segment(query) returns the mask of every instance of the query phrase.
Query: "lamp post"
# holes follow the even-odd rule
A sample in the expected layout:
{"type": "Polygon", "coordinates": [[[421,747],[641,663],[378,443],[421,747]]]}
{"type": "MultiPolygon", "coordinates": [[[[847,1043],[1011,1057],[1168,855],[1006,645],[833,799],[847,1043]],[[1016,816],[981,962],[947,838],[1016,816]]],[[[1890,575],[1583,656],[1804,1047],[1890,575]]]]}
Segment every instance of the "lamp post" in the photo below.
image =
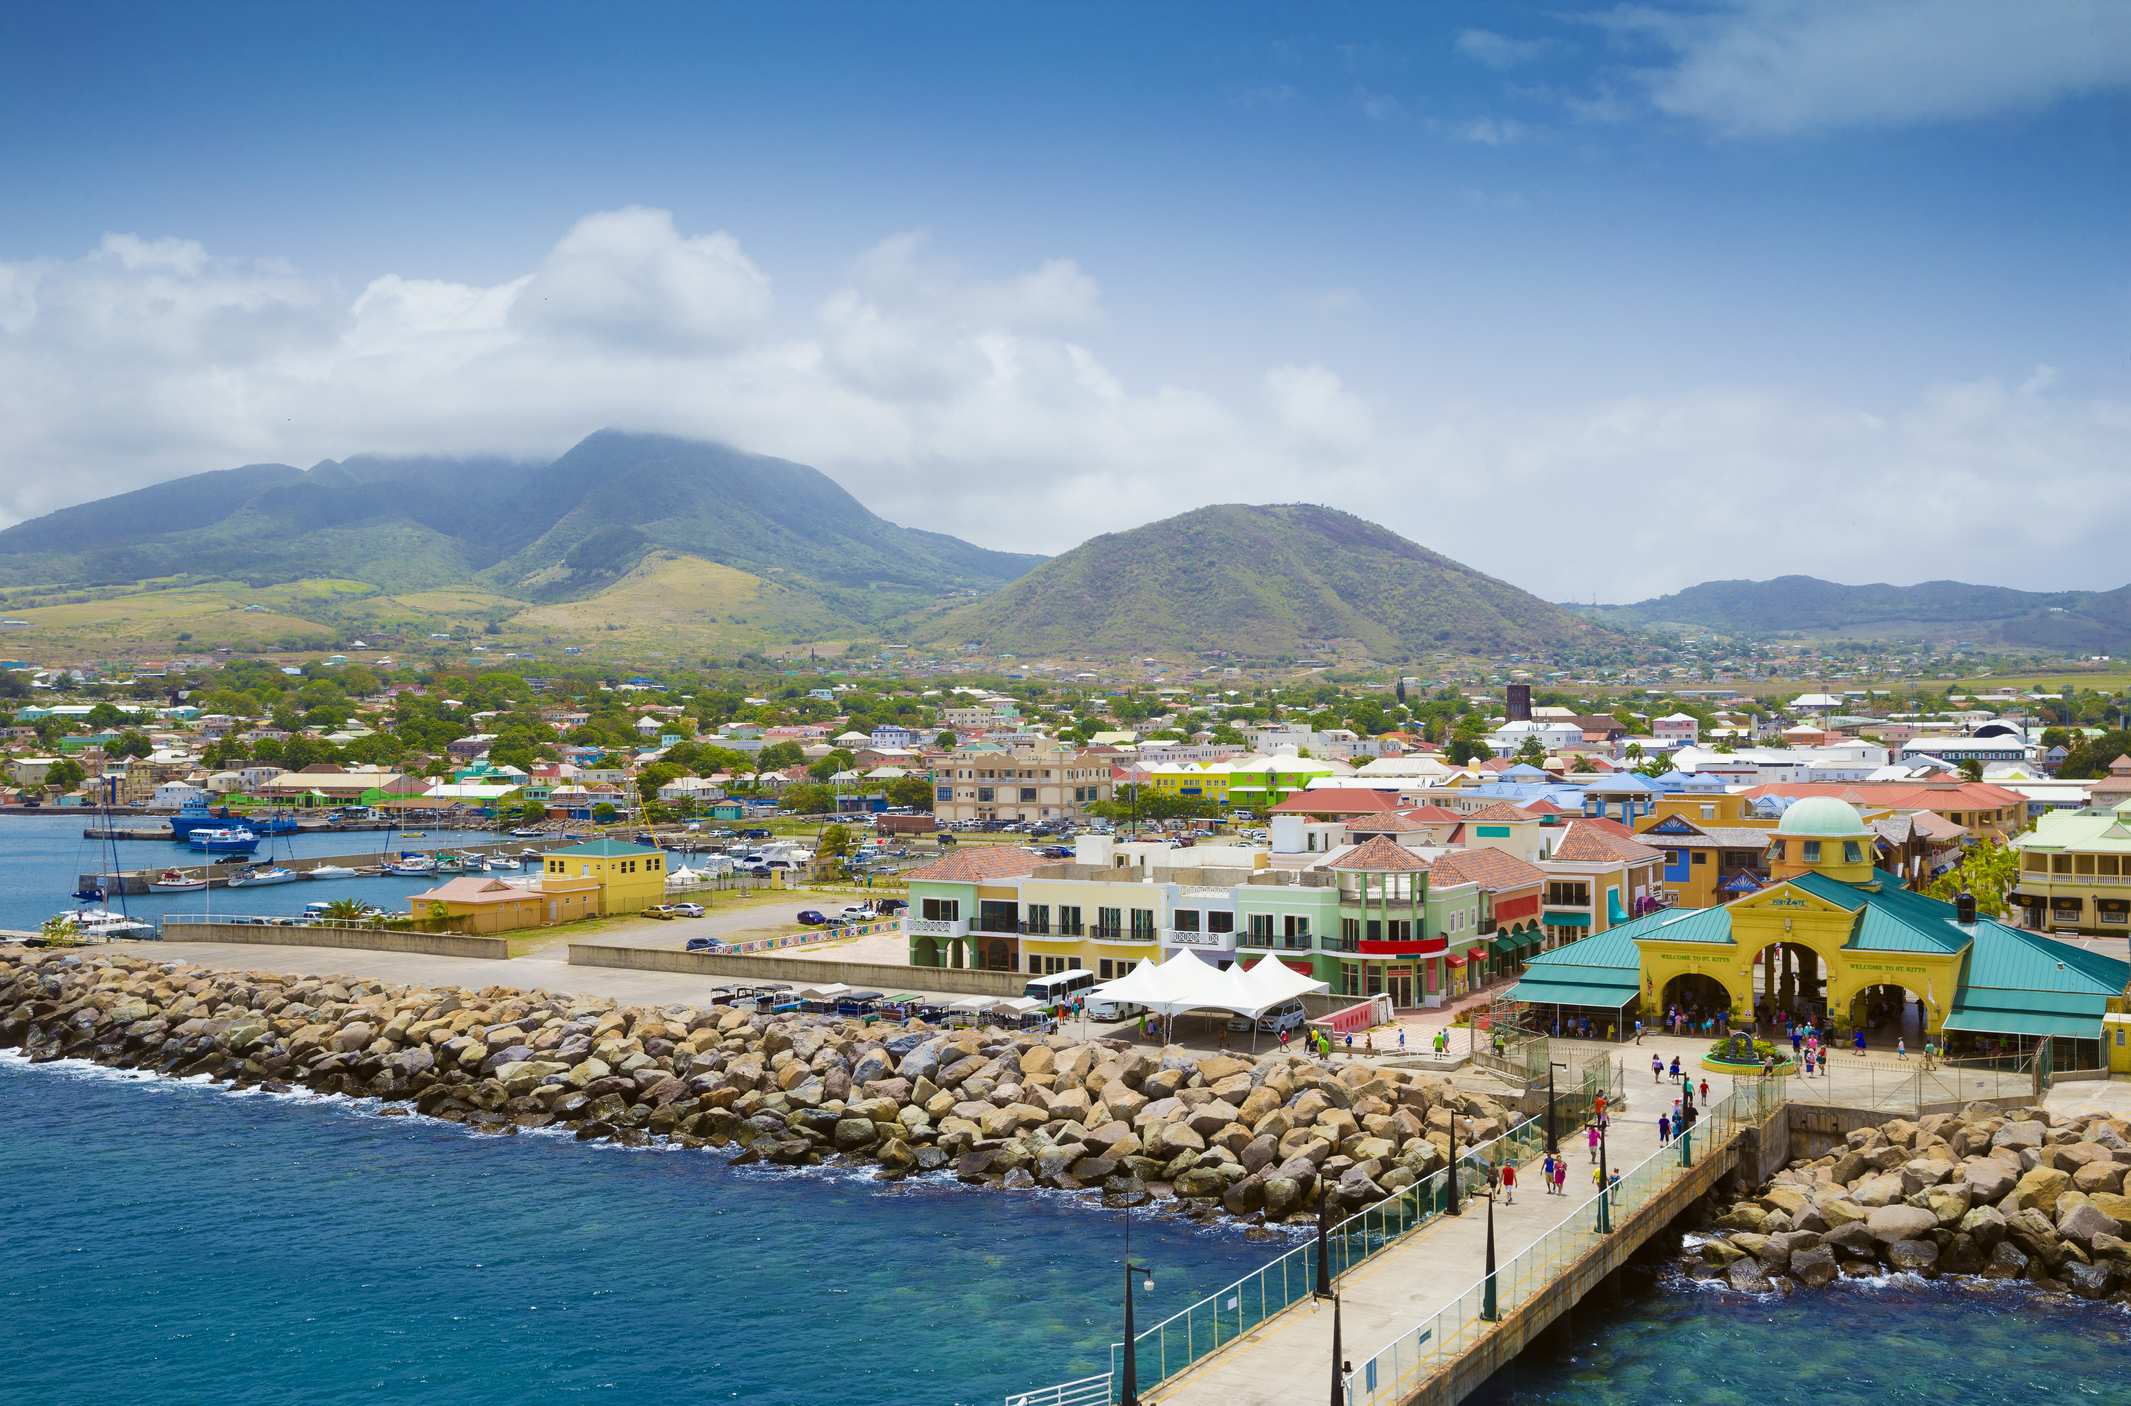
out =
{"type": "Polygon", "coordinates": [[[1545,1130],[1547,1152],[1551,1155],[1559,1155],[1556,1117],[1556,1099],[1554,1073],[1554,1069],[1570,1067],[1565,1062],[1550,1062],[1548,1070],[1548,1095],[1545,1130]]]}
{"type": "MultiPolygon", "coordinates": [[[[1496,1275],[1497,1268],[1493,1210],[1494,1195],[1491,1187],[1487,1196],[1487,1218],[1483,1302],[1480,1315],[1483,1321],[1500,1322],[1496,1275]]],[[[1602,1185],[1601,1196],[1605,1192],[1602,1185]]]]}
{"type": "Polygon", "coordinates": [[[1342,1331],[1339,1298],[1333,1295],[1334,1315],[1332,1335],[1330,1406],[1348,1406],[1345,1384],[1346,1364],[1343,1358],[1342,1331]]]}
{"type": "Polygon", "coordinates": [[[1599,1174],[1597,1231],[1602,1234],[1610,1233],[1613,1228],[1610,1213],[1610,1180],[1608,1166],[1607,1125],[1602,1120],[1599,1125],[1599,1174]]]}
{"type": "Polygon", "coordinates": [[[1132,1265],[1129,1242],[1131,1206],[1127,1192],[1125,1227],[1125,1272],[1126,1276],[1124,1312],[1123,1373],[1121,1406],[1141,1406],[1137,1390],[1136,1351],[1132,1275],[1144,1275],[1143,1289],[1150,1292],[1154,1286],[1150,1268],[1132,1265]]]}
{"type": "Polygon", "coordinates": [[[1456,1139],[1456,1113],[1454,1107],[1450,1113],[1447,1132],[1449,1154],[1446,1175],[1446,1198],[1445,1214],[1453,1216],[1461,1214],[1459,1196],[1456,1139]]]}

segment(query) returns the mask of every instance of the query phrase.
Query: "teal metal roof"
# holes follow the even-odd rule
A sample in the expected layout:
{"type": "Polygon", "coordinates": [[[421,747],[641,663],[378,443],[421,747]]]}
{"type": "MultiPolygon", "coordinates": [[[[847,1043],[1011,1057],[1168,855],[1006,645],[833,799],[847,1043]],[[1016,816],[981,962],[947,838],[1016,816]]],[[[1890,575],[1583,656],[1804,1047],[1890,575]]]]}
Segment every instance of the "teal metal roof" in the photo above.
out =
{"type": "Polygon", "coordinates": [[[659,854],[658,848],[607,839],[599,839],[567,848],[548,851],[548,857],[628,857],[659,854]]]}
{"type": "MultiPolygon", "coordinates": [[[[1863,906],[1872,895],[1863,888],[1836,880],[1816,871],[1810,871],[1783,881],[1816,897],[1853,913],[1863,906]]],[[[1874,870],[1875,877],[1880,877],[1880,871],[1874,870]]]]}
{"type": "Polygon", "coordinates": [[[1617,983],[1586,983],[1537,980],[1528,975],[1508,992],[1510,999],[1537,1004],[1553,1004],[1618,1008],[1636,999],[1641,990],[1637,982],[1617,983]]]}
{"type": "Polygon", "coordinates": [[[1976,941],[1967,965],[1964,985],[1968,990],[1993,989],[2027,992],[2058,992],[2104,999],[2121,994],[2131,977],[2131,963],[2041,934],[2017,929],[1990,919],[1975,924],[1976,941]]]}
{"type": "Polygon", "coordinates": [[[1946,1031],[2089,1039],[2101,1039],[2102,1028],[2099,1016],[2056,1015],[2033,1012],[1957,1008],[1947,1016],[1943,1027],[1946,1031]]]}
{"type": "Polygon", "coordinates": [[[1626,933],[1633,939],[1661,938],[1667,941],[1719,944],[1733,944],[1730,909],[1718,906],[1705,909],[1673,910],[1650,915],[1615,930],[1626,933]]]}
{"type": "Polygon", "coordinates": [[[1863,912],[1845,946],[1847,950],[1920,952],[1934,954],[1958,953],[1971,942],[1972,932],[1954,923],[1955,905],[1904,889],[1898,876],[1875,869],[1876,888],[1848,884],[1819,873],[1807,873],[1787,881],[1804,892],[1853,913],[1863,912]]]}

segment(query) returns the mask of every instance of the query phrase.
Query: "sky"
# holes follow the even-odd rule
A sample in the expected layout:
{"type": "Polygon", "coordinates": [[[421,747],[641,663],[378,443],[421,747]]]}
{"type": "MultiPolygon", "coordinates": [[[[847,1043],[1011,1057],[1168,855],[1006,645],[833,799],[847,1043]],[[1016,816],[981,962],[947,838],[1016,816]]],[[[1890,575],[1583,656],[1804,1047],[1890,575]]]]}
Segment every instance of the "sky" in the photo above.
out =
{"type": "Polygon", "coordinates": [[[2080,0],[1747,0],[1692,4],[810,3],[0,4],[0,524],[200,470],[382,453],[553,457],[602,426],[690,435],[816,465],[885,517],[1003,549],[1046,553],[1212,502],[1325,502],[1555,600],[1635,601],[1707,580],[1803,573],[1851,583],[1953,579],[2047,590],[2116,588],[2131,580],[2131,258],[2131,5],[2080,0]]]}

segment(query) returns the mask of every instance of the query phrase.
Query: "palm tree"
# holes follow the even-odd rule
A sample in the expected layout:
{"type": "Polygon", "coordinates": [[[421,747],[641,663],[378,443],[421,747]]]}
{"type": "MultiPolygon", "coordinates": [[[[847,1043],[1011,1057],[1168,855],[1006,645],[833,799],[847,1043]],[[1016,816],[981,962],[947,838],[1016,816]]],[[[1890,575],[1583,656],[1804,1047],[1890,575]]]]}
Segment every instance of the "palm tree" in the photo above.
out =
{"type": "Polygon", "coordinates": [[[342,921],[360,921],[370,916],[370,906],[360,900],[349,898],[343,898],[330,901],[322,911],[321,917],[342,921]]]}

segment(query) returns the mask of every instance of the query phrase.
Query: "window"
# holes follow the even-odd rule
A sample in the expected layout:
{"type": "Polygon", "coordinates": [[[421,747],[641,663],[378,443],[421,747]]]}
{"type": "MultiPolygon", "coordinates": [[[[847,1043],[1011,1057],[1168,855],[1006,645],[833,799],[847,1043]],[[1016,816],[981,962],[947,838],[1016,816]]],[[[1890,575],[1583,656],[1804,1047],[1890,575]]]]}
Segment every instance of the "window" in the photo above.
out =
{"type": "Polygon", "coordinates": [[[1067,970],[1072,970],[1076,971],[1081,969],[1081,959],[1078,957],[1071,957],[1066,959],[1065,965],[1067,970]]]}
{"type": "Polygon", "coordinates": [[[1033,787],[1021,787],[1018,798],[1023,802],[1035,802],[1037,798],[1037,789],[1033,787]]]}
{"type": "Polygon", "coordinates": [[[1154,941],[1156,931],[1155,910],[1134,908],[1131,912],[1131,934],[1134,940],[1145,941],[1154,941]]]}
{"type": "Polygon", "coordinates": [[[1716,819],[1716,806],[1712,804],[1704,804],[1700,806],[1700,817],[1706,821],[1716,819]]]}
{"type": "Polygon", "coordinates": [[[1101,980],[1106,981],[1112,979],[1113,973],[1112,969],[1113,965],[1111,959],[1098,959],[1098,975],[1101,980]]]}
{"type": "Polygon", "coordinates": [[[1692,864],[1706,864],[1708,860],[1708,855],[1707,851],[1697,850],[1692,852],[1692,864]]]}
{"type": "Polygon", "coordinates": [[[1816,864],[1821,862],[1821,842],[1817,840],[1808,840],[1803,842],[1803,862],[1810,864],[1816,864]]]}
{"type": "Polygon", "coordinates": [[[2055,874],[2067,874],[2071,872],[2072,857],[2068,854],[2056,854],[2050,856],[2051,872],[2055,874]]]}
{"type": "Polygon", "coordinates": [[[1044,975],[1044,957],[1033,954],[1028,957],[1028,970],[1031,975],[1044,975]]]}
{"type": "Polygon", "coordinates": [[[944,802],[953,800],[953,787],[944,785],[936,787],[936,800],[944,802]]]}
{"type": "Polygon", "coordinates": [[[1083,932],[1081,909],[1077,906],[1067,906],[1061,905],[1058,909],[1058,931],[1061,936],[1082,936],[1083,932]]]}
{"type": "Polygon", "coordinates": [[[1123,932],[1122,917],[1122,910],[1114,907],[1100,907],[1098,911],[1098,924],[1100,935],[1112,937],[1121,936],[1123,932]]]}
{"type": "Polygon", "coordinates": [[[1863,862],[1863,855],[1860,842],[1853,840],[1844,840],[1843,845],[1843,855],[1845,864],[1856,864],[1863,862]]]}
{"type": "Polygon", "coordinates": [[[959,920],[959,900],[949,899],[926,898],[921,901],[922,917],[928,921],[953,922],[959,920]]]}
{"type": "Polygon", "coordinates": [[[1272,914],[1250,914],[1248,918],[1248,935],[1255,943],[1269,944],[1272,934],[1272,914]]]}
{"type": "Polygon", "coordinates": [[[1046,935],[1050,933],[1050,905],[1031,904],[1027,908],[1026,913],[1027,931],[1033,935],[1046,935]]]}
{"type": "Polygon", "coordinates": [[[994,798],[994,787],[978,787],[977,792],[977,798],[979,802],[992,802],[994,798]]]}
{"type": "Polygon", "coordinates": [[[1235,914],[1231,911],[1208,911],[1207,916],[1207,931],[1215,933],[1229,933],[1234,931],[1235,914]]]}
{"type": "Polygon", "coordinates": [[[1201,913],[1197,910],[1188,910],[1178,909],[1173,916],[1174,927],[1178,932],[1199,932],[1201,913]]]}

